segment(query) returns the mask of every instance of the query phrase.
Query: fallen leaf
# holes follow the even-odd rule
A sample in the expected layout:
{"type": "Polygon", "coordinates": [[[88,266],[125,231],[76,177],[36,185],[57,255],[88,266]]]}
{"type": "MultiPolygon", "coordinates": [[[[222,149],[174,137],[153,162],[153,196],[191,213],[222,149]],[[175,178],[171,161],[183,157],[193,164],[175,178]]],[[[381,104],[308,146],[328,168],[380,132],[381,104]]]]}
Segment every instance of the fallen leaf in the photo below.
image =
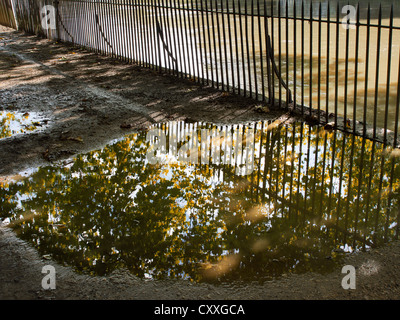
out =
{"type": "Polygon", "coordinates": [[[67,140],[75,141],[83,143],[83,139],[80,137],[68,137],[67,140]]]}

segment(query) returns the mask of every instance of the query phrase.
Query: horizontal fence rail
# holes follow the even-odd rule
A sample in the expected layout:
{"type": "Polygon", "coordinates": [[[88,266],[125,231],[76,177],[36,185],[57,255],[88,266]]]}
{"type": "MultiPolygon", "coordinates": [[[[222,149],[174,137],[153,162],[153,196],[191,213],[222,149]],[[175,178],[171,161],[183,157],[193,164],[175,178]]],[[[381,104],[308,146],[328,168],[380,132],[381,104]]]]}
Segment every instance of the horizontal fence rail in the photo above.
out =
{"type": "Polygon", "coordinates": [[[360,135],[366,135],[393,145],[398,146],[400,91],[400,6],[396,6],[390,1],[374,2],[370,4],[366,2],[323,0],[317,3],[309,0],[139,0],[62,0],[53,2],[48,0],[0,0],[0,23],[29,32],[43,34],[50,38],[73,43],[122,60],[198,82],[228,92],[253,98],[263,103],[299,111],[304,116],[310,115],[317,122],[326,123],[333,122],[335,126],[360,135]],[[52,18],[50,10],[42,11],[45,5],[54,7],[55,28],[44,28],[43,19],[52,18]]]}

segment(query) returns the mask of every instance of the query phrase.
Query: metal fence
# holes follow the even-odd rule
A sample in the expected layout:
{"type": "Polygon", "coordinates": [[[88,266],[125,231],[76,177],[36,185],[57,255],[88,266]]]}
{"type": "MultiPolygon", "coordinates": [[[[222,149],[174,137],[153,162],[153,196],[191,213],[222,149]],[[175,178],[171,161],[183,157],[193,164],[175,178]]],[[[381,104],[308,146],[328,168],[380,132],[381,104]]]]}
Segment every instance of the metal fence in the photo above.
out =
{"type": "Polygon", "coordinates": [[[64,0],[54,2],[47,0],[0,0],[0,23],[26,31],[44,34],[50,38],[55,38],[91,49],[130,62],[162,72],[166,72],[229,92],[254,98],[266,104],[292,109],[318,122],[325,123],[333,122],[336,127],[361,135],[365,135],[398,146],[400,91],[399,83],[400,71],[400,10],[390,1],[382,1],[369,4],[337,0],[322,0],[318,3],[308,0],[64,0]],[[55,7],[56,30],[43,29],[42,19],[51,17],[40,11],[47,4],[55,7]],[[15,23],[11,17],[14,8],[15,23]]]}
{"type": "Polygon", "coordinates": [[[11,27],[12,28],[16,28],[13,10],[12,5],[13,4],[9,1],[8,1],[5,0],[0,2],[0,24],[11,27]]]}

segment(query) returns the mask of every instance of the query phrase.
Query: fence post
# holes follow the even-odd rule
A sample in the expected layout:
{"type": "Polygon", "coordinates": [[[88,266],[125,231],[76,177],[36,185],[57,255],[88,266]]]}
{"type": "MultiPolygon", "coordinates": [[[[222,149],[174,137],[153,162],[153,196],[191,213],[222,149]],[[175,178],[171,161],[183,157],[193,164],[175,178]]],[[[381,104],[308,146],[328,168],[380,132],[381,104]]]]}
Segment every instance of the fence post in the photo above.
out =
{"type": "Polygon", "coordinates": [[[11,5],[14,18],[16,30],[19,30],[19,26],[17,16],[16,7],[14,1],[17,1],[15,0],[10,0],[11,5]]]}
{"type": "Polygon", "coordinates": [[[55,10],[56,31],[56,40],[58,41],[60,40],[59,27],[58,28],[59,22],[59,2],[58,0],[54,0],[53,2],[55,10]]]}

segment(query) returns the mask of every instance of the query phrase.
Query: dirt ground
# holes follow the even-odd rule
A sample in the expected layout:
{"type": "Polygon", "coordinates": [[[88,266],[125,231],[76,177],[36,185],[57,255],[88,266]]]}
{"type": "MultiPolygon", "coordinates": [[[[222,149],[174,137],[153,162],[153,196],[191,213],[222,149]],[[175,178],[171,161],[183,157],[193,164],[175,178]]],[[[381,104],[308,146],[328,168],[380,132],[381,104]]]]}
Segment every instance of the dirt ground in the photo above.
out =
{"type": "MultiPolygon", "coordinates": [[[[277,110],[260,113],[256,107],[260,104],[252,100],[223,93],[188,80],[162,74],[78,48],[28,35],[0,26],[0,111],[38,112],[44,120],[41,130],[0,140],[0,179],[5,180],[30,168],[69,158],[75,154],[100,148],[112,140],[156,122],[176,120],[203,121],[218,123],[240,123],[266,119],[296,120],[277,110]]],[[[121,269],[105,277],[93,277],[75,273],[72,269],[40,256],[34,248],[16,237],[10,229],[0,223],[0,300],[41,300],[46,299],[103,300],[146,299],[150,300],[229,299],[251,300],[316,299],[330,300],[339,299],[400,299],[400,242],[393,242],[385,247],[347,256],[346,264],[356,267],[356,289],[344,290],[341,285],[344,276],[339,269],[327,275],[314,274],[290,275],[263,284],[221,285],[199,284],[182,281],[151,281],[140,279],[121,269]],[[50,264],[56,268],[56,290],[42,290],[42,267],[50,264]]]]}

